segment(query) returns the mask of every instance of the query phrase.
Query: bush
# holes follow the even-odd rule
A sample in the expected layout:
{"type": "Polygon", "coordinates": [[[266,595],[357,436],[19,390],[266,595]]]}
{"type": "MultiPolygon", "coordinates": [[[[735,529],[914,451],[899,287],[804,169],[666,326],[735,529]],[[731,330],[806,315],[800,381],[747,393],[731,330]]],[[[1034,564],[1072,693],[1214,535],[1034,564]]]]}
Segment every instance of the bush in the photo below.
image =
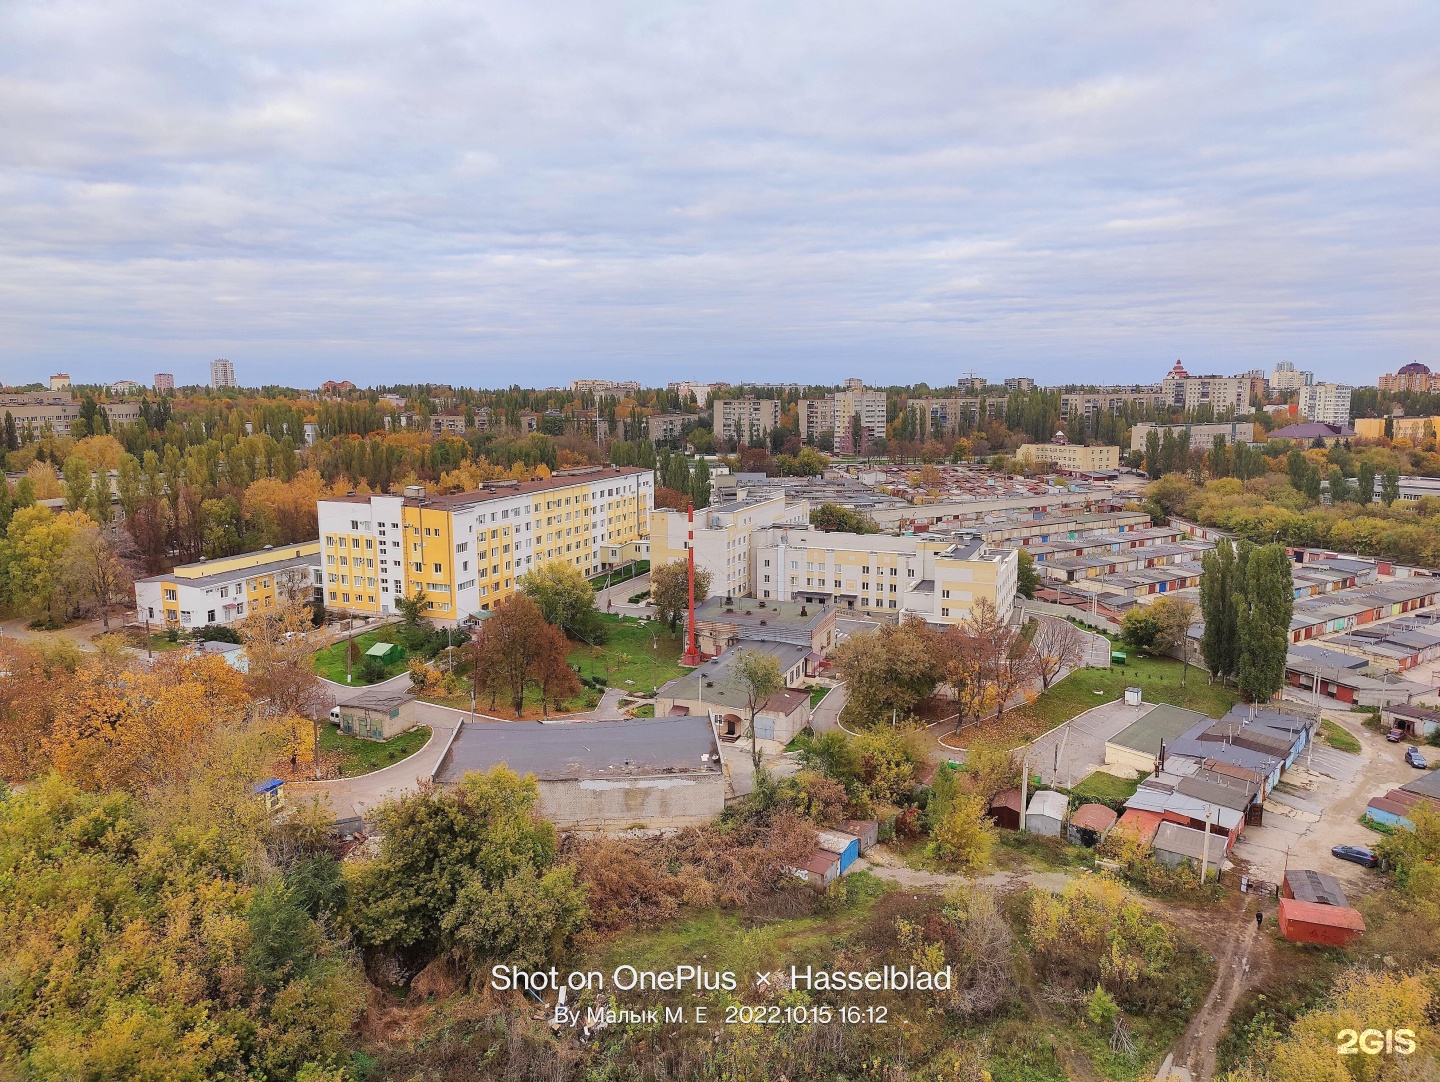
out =
{"type": "Polygon", "coordinates": [[[359,666],[359,674],[364,683],[377,683],[385,679],[385,664],[377,657],[366,655],[361,658],[359,666]]]}
{"type": "Polygon", "coordinates": [[[237,629],[222,625],[207,625],[193,632],[192,638],[197,642],[219,642],[239,644],[243,641],[237,629]]]}

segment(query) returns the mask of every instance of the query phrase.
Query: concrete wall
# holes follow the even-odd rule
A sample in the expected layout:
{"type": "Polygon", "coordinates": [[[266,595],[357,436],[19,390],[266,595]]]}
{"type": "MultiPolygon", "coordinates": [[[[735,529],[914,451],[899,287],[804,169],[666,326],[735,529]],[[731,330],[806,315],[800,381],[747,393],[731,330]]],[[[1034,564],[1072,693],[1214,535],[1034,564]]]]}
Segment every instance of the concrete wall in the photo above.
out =
{"type": "Polygon", "coordinates": [[[539,782],[541,815],[561,827],[621,831],[636,825],[654,829],[699,825],[714,819],[724,808],[724,777],[719,771],[703,774],[597,779],[543,780],[539,782]]]}

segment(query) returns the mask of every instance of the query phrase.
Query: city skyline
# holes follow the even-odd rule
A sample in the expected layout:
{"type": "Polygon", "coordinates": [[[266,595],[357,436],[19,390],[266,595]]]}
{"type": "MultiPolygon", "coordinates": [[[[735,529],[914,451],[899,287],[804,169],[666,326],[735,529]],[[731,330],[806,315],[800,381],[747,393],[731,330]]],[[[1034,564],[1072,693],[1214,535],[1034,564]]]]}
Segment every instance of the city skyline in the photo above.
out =
{"type": "Polygon", "coordinates": [[[966,371],[1058,382],[1147,383],[1179,357],[1192,372],[1237,373],[1289,360],[1321,379],[1364,384],[1413,360],[1438,366],[1436,229],[1433,49],[1440,10],[1419,3],[1321,7],[1275,16],[1259,10],[904,4],[882,10],[813,5],[675,9],[316,5],[301,11],[164,11],[136,3],[45,5],[23,0],[0,11],[6,137],[0,159],[0,379],[14,383],[62,370],[87,383],[164,371],[198,384],[210,359],[232,358],[243,384],[451,382],[475,386],[563,384],[576,377],[782,381],[952,382],[966,371]]]}

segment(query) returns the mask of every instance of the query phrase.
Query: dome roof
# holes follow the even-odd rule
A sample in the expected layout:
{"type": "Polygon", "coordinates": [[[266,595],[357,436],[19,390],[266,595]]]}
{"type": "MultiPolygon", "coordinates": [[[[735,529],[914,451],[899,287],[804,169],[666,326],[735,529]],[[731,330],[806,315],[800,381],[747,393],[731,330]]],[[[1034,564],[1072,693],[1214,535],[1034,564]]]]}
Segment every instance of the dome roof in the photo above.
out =
{"type": "Polygon", "coordinates": [[[1397,374],[1429,374],[1431,371],[1427,365],[1419,362],[1412,362],[1403,366],[1399,369],[1397,374]]]}

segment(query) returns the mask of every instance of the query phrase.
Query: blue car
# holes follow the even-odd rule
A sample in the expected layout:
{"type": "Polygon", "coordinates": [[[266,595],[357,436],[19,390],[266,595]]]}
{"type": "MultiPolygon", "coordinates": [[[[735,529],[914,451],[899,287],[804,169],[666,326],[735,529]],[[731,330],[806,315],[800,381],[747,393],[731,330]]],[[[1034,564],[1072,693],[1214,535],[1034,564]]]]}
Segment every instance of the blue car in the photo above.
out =
{"type": "Polygon", "coordinates": [[[1404,758],[1407,764],[1417,769],[1428,769],[1428,765],[1424,757],[1420,752],[1417,747],[1412,745],[1407,747],[1404,758]]]}
{"type": "Polygon", "coordinates": [[[1339,859],[1356,863],[1368,868],[1378,867],[1378,859],[1372,850],[1366,847],[1353,845],[1337,845],[1332,848],[1332,855],[1339,859]]]}

